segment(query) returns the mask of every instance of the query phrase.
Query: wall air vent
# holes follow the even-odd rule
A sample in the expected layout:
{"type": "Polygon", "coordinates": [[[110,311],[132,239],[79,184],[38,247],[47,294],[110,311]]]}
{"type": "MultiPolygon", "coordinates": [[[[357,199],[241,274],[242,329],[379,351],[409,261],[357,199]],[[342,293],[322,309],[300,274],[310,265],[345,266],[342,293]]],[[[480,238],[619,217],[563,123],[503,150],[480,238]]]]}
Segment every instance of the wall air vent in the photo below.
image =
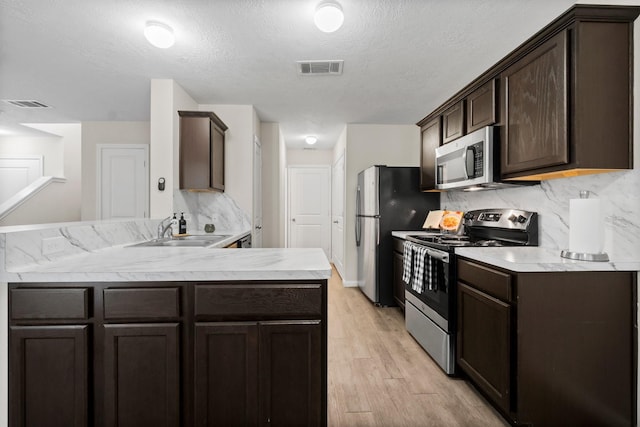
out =
{"type": "Polygon", "coordinates": [[[51,108],[51,107],[38,101],[32,100],[3,100],[4,102],[17,107],[22,108],[51,108]]]}
{"type": "Polygon", "coordinates": [[[308,60],[306,61],[296,61],[299,75],[307,76],[314,75],[341,75],[343,71],[343,66],[344,60],[308,60]]]}

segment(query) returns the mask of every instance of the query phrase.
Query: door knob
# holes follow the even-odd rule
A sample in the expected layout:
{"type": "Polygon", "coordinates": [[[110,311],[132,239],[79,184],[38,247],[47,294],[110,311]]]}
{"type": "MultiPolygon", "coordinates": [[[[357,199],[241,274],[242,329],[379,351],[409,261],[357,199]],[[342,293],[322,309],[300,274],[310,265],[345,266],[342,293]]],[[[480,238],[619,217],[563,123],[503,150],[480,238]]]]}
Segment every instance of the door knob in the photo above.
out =
{"type": "Polygon", "coordinates": [[[295,217],[294,219],[293,217],[292,222],[296,222],[295,217]]]}

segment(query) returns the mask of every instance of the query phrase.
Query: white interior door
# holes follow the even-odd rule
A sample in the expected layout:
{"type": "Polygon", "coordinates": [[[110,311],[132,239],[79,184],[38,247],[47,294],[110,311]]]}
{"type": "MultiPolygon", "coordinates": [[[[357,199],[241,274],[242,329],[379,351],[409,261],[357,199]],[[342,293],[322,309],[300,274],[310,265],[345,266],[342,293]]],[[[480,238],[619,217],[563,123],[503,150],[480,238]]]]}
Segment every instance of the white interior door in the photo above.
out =
{"type": "Polygon", "coordinates": [[[263,247],[262,240],[262,177],[262,157],[261,144],[257,136],[254,135],[254,153],[253,196],[253,222],[252,247],[259,248],[263,247]]]}
{"type": "Polygon", "coordinates": [[[331,233],[332,261],[341,277],[344,277],[344,186],[345,188],[344,152],[333,165],[331,190],[332,198],[332,231],[331,233]]]}
{"type": "Polygon", "coordinates": [[[27,157],[8,157],[0,158],[0,205],[5,202],[21,190],[39,178],[43,176],[43,160],[41,156],[27,157]]]}
{"type": "Polygon", "coordinates": [[[147,216],[149,187],[148,182],[148,145],[128,145],[104,144],[97,147],[98,162],[97,191],[97,211],[99,219],[122,218],[141,218],[147,216]]]}
{"type": "Polygon", "coordinates": [[[303,248],[323,248],[328,259],[331,259],[331,212],[330,208],[331,176],[331,166],[295,166],[288,168],[288,207],[289,219],[288,223],[289,235],[288,247],[303,248]]]}

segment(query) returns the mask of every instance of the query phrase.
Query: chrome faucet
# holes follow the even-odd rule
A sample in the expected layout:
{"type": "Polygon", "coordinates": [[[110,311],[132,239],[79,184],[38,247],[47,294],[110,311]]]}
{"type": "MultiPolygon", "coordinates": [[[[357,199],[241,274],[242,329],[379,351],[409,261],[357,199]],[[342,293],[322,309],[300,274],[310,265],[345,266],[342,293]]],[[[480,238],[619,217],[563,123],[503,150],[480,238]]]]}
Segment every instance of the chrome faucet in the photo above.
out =
{"type": "Polygon", "coordinates": [[[159,239],[163,239],[168,230],[172,230],[169,234],[170,238],[173,235],[172,224],[171,222],[172,216],[169,216],[161,221],[158,226],[157,231],[157,238],[159,239]],[[168,224],[164,225],[165,221],[169,221],[168,224]]]}

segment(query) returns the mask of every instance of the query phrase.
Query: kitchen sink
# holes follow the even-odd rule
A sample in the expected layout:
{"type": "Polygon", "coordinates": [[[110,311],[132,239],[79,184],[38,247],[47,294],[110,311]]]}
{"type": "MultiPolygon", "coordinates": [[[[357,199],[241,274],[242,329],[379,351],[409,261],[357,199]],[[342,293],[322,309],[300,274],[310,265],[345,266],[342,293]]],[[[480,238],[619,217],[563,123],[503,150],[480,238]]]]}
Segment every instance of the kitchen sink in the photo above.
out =
{"type": "Polygon", "coordinates": [[[190,235],[188,236],[181,236],[169,238],[155,239],[131,245],[127,247],[208,247],[228,238],[232,235],[190,235]]]}

